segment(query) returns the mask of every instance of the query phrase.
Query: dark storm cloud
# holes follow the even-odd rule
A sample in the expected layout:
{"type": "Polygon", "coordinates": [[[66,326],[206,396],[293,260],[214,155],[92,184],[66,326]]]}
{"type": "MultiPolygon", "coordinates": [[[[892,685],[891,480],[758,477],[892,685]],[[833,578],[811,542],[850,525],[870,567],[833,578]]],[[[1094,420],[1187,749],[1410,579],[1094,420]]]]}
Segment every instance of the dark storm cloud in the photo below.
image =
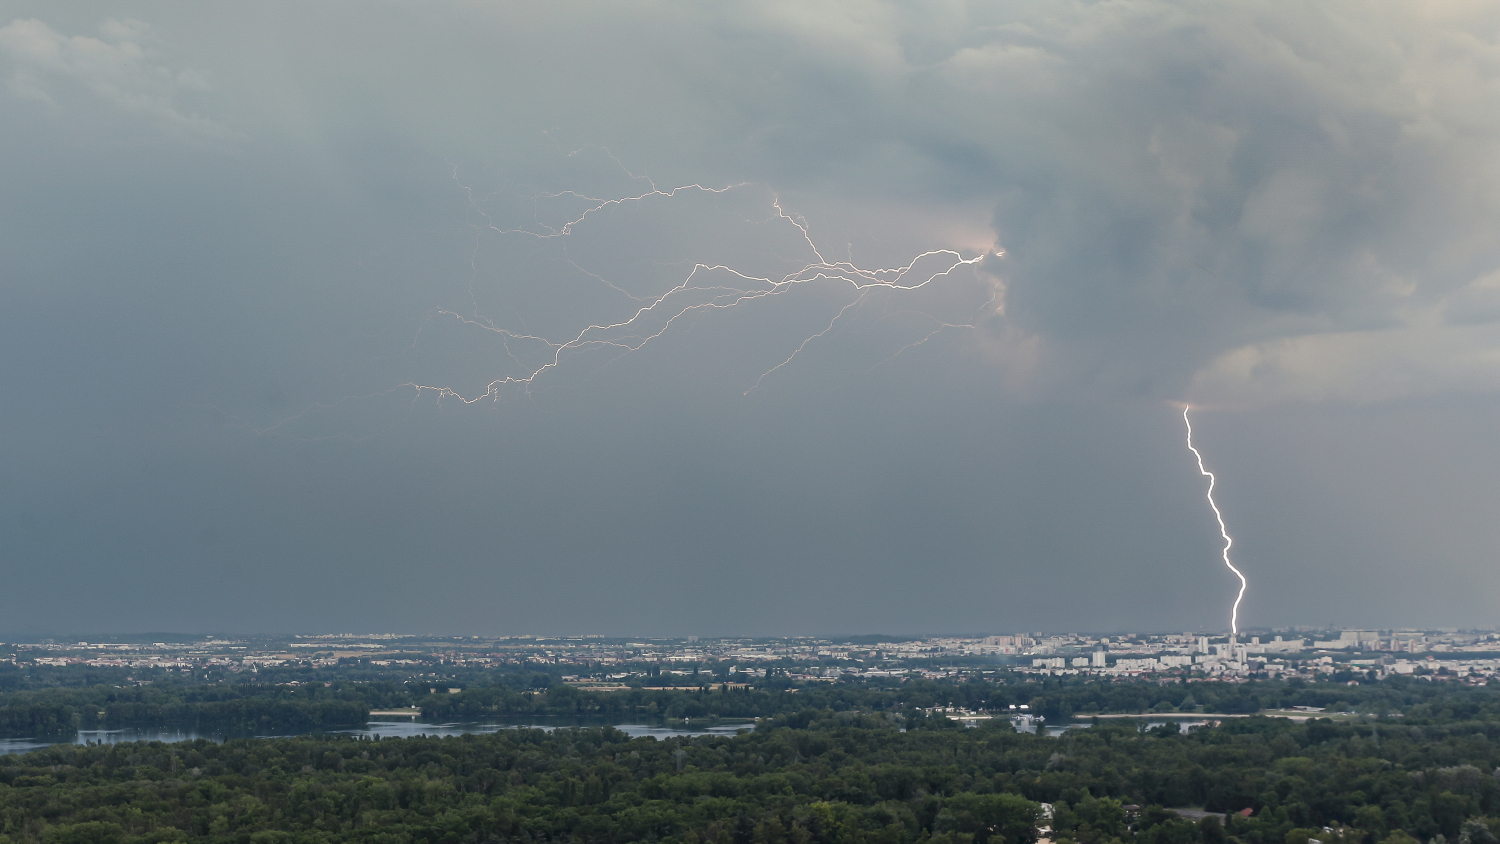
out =
{"type": "Polygon", "coordinates": [[[1223,625],[1231,578],[1215,566],[1215,534],[1168,399],[1240,409],[1202,417],[1201,438],[1251,579],[1247,623],[1489,623],[1496,578],[1483,552],[1497,539],[1486,513],[1500,325],[1498,17],[1488,4],[873,3],[290,5],[216,9],[141,2],[123,7],[17,5],[0,26],[0,373],[7,395],[0,533],[13,587],[0,604],[6,627],[326,627],[693,632],[1223,625]],[[851,302],[848,290],[816,284],[736,312],[696,314],[633,355],[579,354],[524,394],[471,406],[397,388],[408,380],[480,396],[494,378],[534,368],[547,350],[505,340],[484,325],[563,339],[673,285],[695,261],[775,276],[811,259],[809,246],[771,204],[778,195],[829,258],[895,266],[928,249],[1007,253],[913,295],[871,297],[754,390],[749,388],[851,302]],[[744,186],[610,209],[562,240],[501,233],[559,224],[588,204],[563,190],[611,198],[644,191],[655,185],[744,186]],[[1437,574],[1413,581],[1414,559],[1437,574]]]}
{"type": "Polygon", "coordinates": [[[1456,329],[1455,322],[1480,320],[1477,300],[1492,292],[1500,249],[1488,234],[1500,224],[1492,146],[1500,132],[1494,109],[1496,17],[1486,7],[1321,4],[1312,9],[1246,2],[1211,8],[1165,3],[959,4],[931,17],[897,9],[829,9],[795,15],[773,5],[738,29],[786,79],[779,112],[745,118],[760,129],[755,150],[773,176],[792,172],[846,192],[863,179],[890,194],[995,195],[997,239],[1007,249],[1008,309],[1019,325],[1039,333],[1052,353],[1044,376],[1061,384],[1182,398],[1196,372],[1199,391],[1221,401],[1294,397],[1386,398],[1398,393],[1355,363],[1331,363],[1349,343],[1370,344],[1382,372],[1397,364],[1381,347],[1410,349],[1412,391],[1494,387],[1470,359],[1495,341],[1494,330],[1456,329]],[[783,150],[787,132],[806,127],[806,142],[783,150]],[[1255,374],[1235,362],[1253,355],[1255,374]]]}

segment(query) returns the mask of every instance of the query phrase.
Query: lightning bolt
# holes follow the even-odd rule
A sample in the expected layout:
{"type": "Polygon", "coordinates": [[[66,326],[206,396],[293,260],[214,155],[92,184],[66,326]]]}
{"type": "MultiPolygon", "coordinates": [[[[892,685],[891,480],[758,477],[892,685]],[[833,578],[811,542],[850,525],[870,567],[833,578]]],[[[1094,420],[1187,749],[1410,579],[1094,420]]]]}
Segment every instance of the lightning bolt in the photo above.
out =
{"type": "MultiPolygon", "coordinates": [[[[971,322],[963,323],[949,323],[933,320],[938,323],[927,335],[902,347],[874,368],[890,363],[908,350],[922,346],[942,333],[950,329],[974,329],[975,325],[973,321],[978,319],[980,314],[989,309],[1000,296],[997,291],[985,302],[971,318],[971,322]]],[[[997,253],[998,257],[1004,253],[997,253]]]]}
{"type": "MultiPolygon", "coordinates": [[[[550,360],[522,375],[508,375],[491,381],[483,393],[466,396],[449,387],[407,382],[397,387],[432,393],[469,404],[487,399],[498,401],[501,389],[508,385],[528,386],[549,371],[561,367],[568,352],[589,348],[613,348],[625,352],[637,351],[667,332],[678,321],[695,312],[727,309],[786,292],[794,287],[820,281],[847,283],[856,296],[831,319],[827,327],[804,340],[787,358],[761,374],[746,393],[758,388],[763,380],[795,359],[811,342],[827,334],[847,311],[864,301],[870,293],[878,290],[915,291],[961,268],[983,261],[985,253],[966,259],[957,251],[944,249],[921,253],[906,266],[894,268],[862,269],[842,262],[831,264],[820,260],[779,279],[747,275],[724,265],[696,264],[685,280],[661,296],[649,301],[627,318],[616,322],[591,324],[567,340],[553,341],[536,335],[513,332],[496,326],[485,317],[472,318],[447,310],[438,313],[467,325],[498,334],[508,349],[511,341],[537,342],[551,348],[550,360]],[[748,284],[744,286],[699,286],[692,283],[700,273],[723,272],[748,284]],[[909,279],[914,267],[924,259],[937,256],[950,262],[946,267],[923,278],[909,279]],[[674,307],[668,303],[675,295],[678,299],[694,294],[707,295],[709,300],[674,307]],[[659,327],[644,333],[629,333],[646,324],[650,317],[666,314],[659,327]]],[[[799,222],[781,214],[807,236],[806,228],[799,222]]]]}
{"type": "Polygon", "coordinates": [[[1192,444],[1192,428],[1189,414],[1191,407],[1184,404],[1183,417],[1187,430],[1187,446],[1196,458],[1200,474],[1208,478],[1209,482],[1206,497],[1219,525],[1224,544],[1222,551],[1222,558],[1225,565],[1240,581],[1239,589],[1232,606],[1231,621],[1231,636],[1238,636],[1237,620],[1239,607],[1248,585],[1244,574],[1231,562],[1230,551],[1233,541],[1227,531],[1227,527],[1221,512],[1216,503],[1213,496],[1216,480],[1215,475],[1206,469],[1201,453],[1192,444]]]}
{"type": "MultiPolygon", "coordinates": [[[[479,270],[473,255],[469,263],[469,311],[438,309],[420,324],[410,347],[413,351],[427,327],[444,319],[497,338],[503,370],[469,391],[430,381],[404,381],[370,393],[343,396],[312,405],[255,433],[273,433],[313,412],[327,411],[347,402],[381,398],[409,391],[413,406],[423,396],[470,405],[486,401],[496,402],[513,389],[527,394],[535,383],[562,368],[578,354],[603,352],[609,360],[641,350],[680,324],[704,314],[738,308],[812,284],[831,284],[845,288],[850,296],[823,328],[789,349],[785,357],[747,385],[746,395],[758,389],[766,379],[789,365],[812,344],[834,331],[845,317],[877,293],[911,293],[1004,252],[989,249],[968,257],[953,249],[924,250],[901,265],[869,268],[835,258],[826,258],[801,215],[790,213],[773,193],[763,219],[745,220],[746,224],[787,226],[792,240],[805,250],[808,260],[789,273],[777,276],[750,273],[719,263],[694,263],[681,280],[659,295],[641,295],[581,265],[569,254],[567,243],[581,227],[617,209],[668,201],[688,195],[722,195],[753,186],[745,183],[713,186],[694,183],[662,188],[646,176],[629,171],[608,149],[602,150],[629,179],[644,182],[643,191],[608,197],[574,189],[515,197],[530,204],[533,224],[502,225],[483,207],[483,198],[459,180],[456,167],[452,175],[476,216],[475,233],[561,243],[563,262],[601,285],[612,296],[623,296],[628,308],[612,319],[597,320],[560,337],[507,327],[481,311],[475,289],[479,270]],[[543,222],[539,203],[558,200],[582,204],[562,222],[543,222]]],[[[977,313],[970,323],[950,323],[932,318],[939,326],[925,337],[900,349],[895,355],[925,343],[943,330],[976,328],[977,313]]],[[[986,312],[1000,294],[996,292],[979,312],[986,312]]]]}

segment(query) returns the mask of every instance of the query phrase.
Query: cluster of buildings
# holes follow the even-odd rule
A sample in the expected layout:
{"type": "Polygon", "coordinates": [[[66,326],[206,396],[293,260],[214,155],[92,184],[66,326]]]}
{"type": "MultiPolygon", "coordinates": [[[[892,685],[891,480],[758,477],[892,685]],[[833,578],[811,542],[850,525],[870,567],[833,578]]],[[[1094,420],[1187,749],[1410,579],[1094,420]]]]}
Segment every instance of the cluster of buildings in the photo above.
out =
{"type": "Polygon", "coordinates": [[[600,636],[479,638],[347,633],[283,638],[205,639],[188,642],[113,643],[48,641],[0,645],[0,659],[20,664],[239,671],[286,665],[330,666],[354,663],[397,668],[534,666],[574,681],[615,684],[688,684],[707,671],[705,682],[750,681],[775,675],[797,682],[824,682],[847,678],[952,678],[1005,670],[1037,674],[1092,674],[1125,677],[1165,673],[1226,678],[1257,676],[1316,676],[1347,672],[1428,676],[1484,682],[1500,673],[1500,634],[1490,631],[1351,630],[1331,631],[1284,631],[1235,638],[1206,636],[1196,633],[1107,635],[1029,633],[975,637],[943,637],[840,640],[808,637],[745,639],[610,639],[600,636]]]}
{"type": "Polygon", "coordinates": [[[1486,682],[1500,673],[1500,635],[1490,631],[1344,630],[1326,638],[1281,635],[1213,638],[1190,633],[1151,636],[1055,637],[1038,640],[1031,652],[1030,666],[1019,670],[1049,674],[1096,674],[1106,676],[1128,676],[1169,672],[1227,678],[1255,676],[1312,678],[1346,672],[1380,676],[1415,675],[1486,682]]]}

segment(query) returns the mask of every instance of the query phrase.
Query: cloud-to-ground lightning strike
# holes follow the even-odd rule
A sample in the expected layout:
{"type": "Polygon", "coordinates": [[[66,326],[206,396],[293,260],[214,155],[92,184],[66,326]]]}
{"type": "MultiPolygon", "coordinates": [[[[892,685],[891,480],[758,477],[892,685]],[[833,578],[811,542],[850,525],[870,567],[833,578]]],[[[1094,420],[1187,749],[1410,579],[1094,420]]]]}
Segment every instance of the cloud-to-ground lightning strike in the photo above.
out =
{"type": "Polygon", "coordinates": [[[1231,619],[1231,636],[1238,636],[1238,627],[1237,623],[1239,606],[1247,588],[1247,580],[1242,572],[1231,562],[1230,553],[1233,541],[1227,531],[1227,527],[1221,512],[1216,503],[1213,496],[1216,480],[1215,475],[1206,469],[1201,453],[1194,446],[1192,440],[1192,429],[1189,413],[1192,407],[1184,405],[1183,416],[1187,431],[1187,446],[1196,459],[1200,473],[1210,479],[1206,497],[1216,517],[1224,543],[1222,551],[1222,558],[1225,565],[1240,580],[1240,586],[1232,606],[1231,619]]]}

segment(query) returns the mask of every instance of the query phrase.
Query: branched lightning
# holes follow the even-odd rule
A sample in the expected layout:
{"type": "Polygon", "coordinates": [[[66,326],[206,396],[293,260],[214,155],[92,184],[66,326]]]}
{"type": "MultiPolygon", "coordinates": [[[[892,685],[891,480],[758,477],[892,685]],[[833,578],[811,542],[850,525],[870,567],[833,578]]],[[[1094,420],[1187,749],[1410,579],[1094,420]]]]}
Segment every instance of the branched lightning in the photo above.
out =
{"type": "Polygon", "coordinates": [[[973,329],[975,326],[973,321],[978,319],[980,315],[989,309],[1000,296],[997,291],[982,305],[971,318],[971,322],[961,323],[949,323],[933,320],[938,323],[927,335],[900,348],[885,360],[875,366],[879,367],[889,363],[909,350],[923,345],[949,329],[973,329]]]}
{"type": "MultiPolygon", "coordinates": [[[[376,398],[410,390],[414,401],[425,395],[469,405],[487,400],[499,401],[508,389],[526,390],[580,352],[601,351],[623,355],[638,351],[683,322],[701,314],[745,306],[810,284],[831,282],[848,290],[849,297],[823,329],[803,339],[781,360],[750,383],[744,393],[754,392],[770,376],[793,362],[808,346],[833,331],[843,317],[878,292],[917,291],[993,254],[988,251],[967,257],[953,249],[925,250],[901,266],[862,268],[850,260],[827,260],[800,215],[788,212],[773,194],[764,223],[792,226],[792,238],[805,244],[811,260],[789,273],[776,277],[745,272],[720,263],[694,263],[681,280],[660,295],[641,295],[579,264],[568,252],[567,240],[584,224],[612,210],[692,194],[725,194],[747,186],[741,183],[715,187],[695,183],[662,189],[648,177],[631,172],[606,149],[606,153],[630,179],[642,181],[646,190],[628,196],[600,197],[571,189],[516,198],[530,201],[534,224],[518,228],[502,226],[483,207],[483,198],[454,177],[480,222],[475,231],[505,236],[560,241],[564,260],[581,273],[628,301],[629,308],[616,319],[592,322],[574,333],[558,337],[510,328],[481,312],[475,290],[478,274],[477,257],[470,258],[469,313],[438,309],[417,330],[418,339],[432,320],[447,320],[496,336],[510,371],[483,384],[483,389],[465,393],[451,385],[408,380],[373,393],[348,396],[314,405],[257,432],[264,433],[281,428],[315,409],[327,409],[347,401],[376,398]],[[563,222],[543,222],[539,203],[558,200],[584,203],[563,222]]],[[[895,353],[926,343],[943,330],[977,325],[936,321],[939,326],[926,336],[895,353]]],[[[980,311],[986,311],[998,293],[980,311]]]]}
{"type": "Polygon", "coordinates": [[[1221,512],[1216,503],[1213,496],[1216,480],[1215,475],[1206,469],[1202,456],[1192,443],[1192,428],[1189,414],[1191,407],[1184,404],[1183,416],[1187,431],[1187,445],[1195,457],[1201,474],[1210,480],[1206,496],[1218,522],[1223,540],[1222,558],[1225,565],[1240,580],[1240,586],[1232,606],[1231,621],[1231,636],[1238,636],[1237,620],[1239,607],[1247,587],[1247,581],[1243,573],[1231,563],[1230,552],[1233,541],[1227,531],[1227,527],[1221,512]]]}
{"type": "MultiPolygon", "coordinates": [[[[487,399],[497,400],[506,385],[528,385],[547,372],[560,366],[568,352],[593,347],[615,348],[623,352],[635,352],[661,336],[678,321],[695,312],[731,308],[782,293],[797,286],[819,281],[847,283],[855,297],[836,314],[825,328],[804,340],[788,357],[760,375],[747,393],[759,386],[763,379],[792,361],[812,341],[827,334],[843,314],[860,303],[874,290],[910,291],[919,289],[964,266],[976,264],[986,256],[965,257],[950,249],[923,252],[904,267],[867,270],[845,263],[814,262],[780,279],[751,276],[724,265],[695,264],[685,280],[661,296],[649,300],[627,318],[611,323],[593,323],[566,340],[555,341],[536,335],[509,331],[482,317],[469,317],[447,310],[437,312],[462,323],[501,336],[508,352],[510,341],[539,343],[551,348],[550,360],[522,375],[507,375],[490,382],[483,393],[466,397],[449,387],[406,382],[392,389],[411,388],[470,404],[487,399]],[[915,281],[909,277],[918,261],[939,255],[950,262],[947,267],[915,281]],[[692,282],[701,274],[724,272],[746,284],[742,287],[722,285],[698,286],[692,282]],[[645,333],[630,333],[652,317],[666,315],[658,327],[645,333]],[[707,296],[707,301],[673,305],[670,301],[696,295],[707,296]]],[[[806,228],[785,214],[781,215],[806,235],[806,228]]]]}

